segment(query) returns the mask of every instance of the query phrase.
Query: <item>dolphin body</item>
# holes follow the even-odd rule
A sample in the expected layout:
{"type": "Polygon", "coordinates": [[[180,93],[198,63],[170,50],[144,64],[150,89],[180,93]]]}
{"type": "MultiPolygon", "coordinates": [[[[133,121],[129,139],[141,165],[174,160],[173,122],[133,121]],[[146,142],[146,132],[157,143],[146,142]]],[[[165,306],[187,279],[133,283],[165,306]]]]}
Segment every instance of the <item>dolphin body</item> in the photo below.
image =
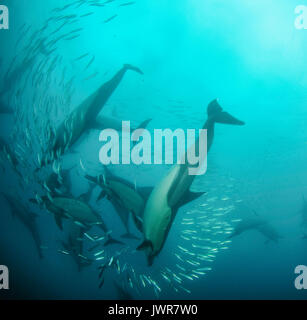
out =
{"type": "Polygon", "coordinates": [[[54,158],[57,159],[67,151],[72,145],[76,143],[87,130],[103,128],[103,123],[100,123],[98,116],[103,107],[109,99],[120,83],[125,74],[128,70],[132,70],[141,74],[144,74],[139,68],[126,64],[115,75],[112,79],[105,83],[84,101],[74,110],[70,114],[58,127],[53,145],[47,158],[43,158],[40,166],[44,166],[50,163],[54,158]]]}
{"type": "Polygon", "coordinates": [[[107,197],[111,202],[118,215],[126,229],[126,233],[121,237],[133,239],[139,239],[132,234],[129,229],[129,218],[130,212],[137,227],[141,232],[142,225],[140,220],[144,210],[145,204],[145,200],[139,192],[135,188],[135,186],[128,181],[114,175],[105,167],[105,174],[94,177],[89,175],[85,175],[86,179],[98,185],[102,190],[98,198],[98,200],[102,199],[103,197],[107,197]]]}
{"type": "Polygon", "coordinates": [[[58,227],[63,231],[63,219],[69,219],[75,222],[80,224],[80,226],[86,230],[90,228],[95,225],[101,228],[108,237],[108,238],[104,245],[106,246],[110,244],[121,244],[123,243],[112,238],[109,233],[110,233],[105,223],[99,214],[92,209],[88,204],[80,200],[69,197],[64,197],[56,196],[51,199],[48,197],[42,197],[47,210],[54,214],[55,220],[58,227]]]}
{"type": "Polygon", "coordinates": [[[2,193],[2,195],[5,199],[9,205],[11,209],[12,215],[17,217],[22,223],[29,231],[30,232],[35,244],[39,258],[42,259],[43,257],[41,246],[41,240],[36,220],[37,216],[37,214],[28,211],[18,200],[11,196],[6,194],[2,193]]]}
{"type": "MultiPolygon", "coordinates": [[[[146,203],[144,212],[143,223],[144,242],[136,249],[140,250],[144,250],[148,261],[148,265],[151,266],[155,257],[160,253],[164,245],[170,230],[172,224],[180,207],[199,197],[205,193],[194,193],[189,190],[192,183],[195,177],[188,174],[188,168],[189,164],[177,164],[172,167],[169,172],[155,187],[152,191],[146,203]]],[[[208,117],[202,129],[207,129],[207,150],[209,151],[213,141],[215,124],[219,123],[237,125],[243,125],[245,123],[235,118],[228,113],[223,111],[217,100],[213,100],[208,106],[207,111],[208,117]]],[[[200,144],[197,140],[195,148],[200,144]]]]}

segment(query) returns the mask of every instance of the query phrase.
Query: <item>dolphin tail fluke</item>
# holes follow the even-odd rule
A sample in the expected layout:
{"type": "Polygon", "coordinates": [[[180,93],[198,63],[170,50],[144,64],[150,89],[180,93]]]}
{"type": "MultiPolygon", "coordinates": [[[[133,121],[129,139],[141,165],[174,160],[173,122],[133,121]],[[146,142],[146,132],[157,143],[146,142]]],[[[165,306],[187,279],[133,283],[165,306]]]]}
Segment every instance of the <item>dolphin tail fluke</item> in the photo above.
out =
{"type": "Polygon", "coordinates": [[[142,244],[139,246],[138,246],[136,250],[141,251],[141,250],[145,250],[150,247],[153,251],[153,245],[151,241],[149,240],[144,240],[142,244]]]}
{"type": "Polygon", "coordinates": [[[124,245],[124,243],[120,241],[115,239],[109,235],[107,240],[104,244],[104,246],[106,246],[114,244],[119,244],[124,245]]]}
{"type": "Polygon", "coordinates": [[[246,124],[242,121],[236,118],[227,112],[223,111],[223,110],[216,99],[209,104],[207,111],[208,115],[208,117],[210,117],[217,123],[235,125],[243,125],[246,124]]]}
{"type": "Polygon", "coordinates": [[[123,238],[137,240],[139,240],[139,238],[131,233],[129,232],[126,233],[120,236],[123,238]]]}
{"type": "Polygon", "coordinates": [[[130,64],[124,64],[124,68],[127,70],[131,70],[136,72],[142,75],[144,74],[141,69],[137,67],[130,64]]]}

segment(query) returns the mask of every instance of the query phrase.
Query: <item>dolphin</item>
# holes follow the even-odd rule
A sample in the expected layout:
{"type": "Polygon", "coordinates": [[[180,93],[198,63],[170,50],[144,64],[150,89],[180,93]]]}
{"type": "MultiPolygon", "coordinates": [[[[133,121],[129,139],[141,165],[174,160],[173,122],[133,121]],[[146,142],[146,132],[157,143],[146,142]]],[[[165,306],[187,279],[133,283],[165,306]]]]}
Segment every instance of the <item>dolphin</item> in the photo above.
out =
{"type": "Polygon", "coordinates": [[[78,267],[78,271],[81,271],[83,267],[86,267],[91,265],[93,261],[91,259],[84,257],[83,252],[83,244],[84,230],[83,228],[78,226],[74,223],[69,221],[69,225],[65,228],[69,229],[67,231],[67,237],[66,241],[61,242],[64,249],[72,256],[78,267]]]}
{"type": "Polygon", "coordinates": [[[145,200],[140,193],[136,190],[134,185],[127,181],[114,175],[104,166],[104,174],[96,177],[86,174],[85,177],[88,180],[98,185],[102,190],[99,196],[98,195],[98,200],[106,196],[111,202],[118,215],[126,229],[126,233],[121,237],[133,239],[139,239],[132,234],[129,229],[129,217],[130,213],[131,213],[137,227],[141,230],[141,225],[138,221],[142,219],[141,217],[144,210],[145,204],[145,200]]]}
{"type": "Polygon", "coordinates": [[[43,158],[41,165],[43,167],[51,162],[50,158],[58,158],[62,155],[73,145],[78,141],[85,132],[91,129],[99,129],[103,127],[103,123],[100,123],[98,116],[100,112],[118,86],[127,71],[132,70],[140,74],[144,73],[138,68],[128,64],[125,64],[115,75],[112,79],[105,83],[84,101],[74,110],[70,114],[60,125],[56,131],[55,140],[51,149],[51,157],[43,158]]]}
{"type": "MultiPolygon", "coordinates": [[[[205,193],[194,193],[189,190],[192,183],[195,177],[188,174],[188,163],[184,164],[177,164],[172,167],[169,172],[153,189],[145,205],[143,220],[143,226],[144,242],[136,249],[144,250],[147,257],[148,265],[151,266],[155,257],[160,253],[164,245],[173,222],[180,207],[199,197],[205,193]]],[[[208,117],[202,129],[207,129],[207,150],[210,150],[213,141],[215,124],[219,123],[235,125],[243,125],[245,124],[228,113],[223,111],[217,100],[213,100],[208,106],[207,111],[208,117]]],[[[197,141],[195,147],[197,151],[199,145],[199,141],[197,141]]]]}
{"type": "MultiPolygon", "coordinates": [[[[57,196],[53,197],[49,196],[42,197],[47,210],[54,214],[55,220],[58,227],[63,231],[63,219],[69,219],[77,223],[86,230],[96,225],[102,229],[108,238],[104,245],[106,246],[112,244],[123,244],[123,243],[111,237],[110,232],[107,227],[105,223],[99,214],[92,209],[88,204],[80,200],[74,198],[57,196]]],[[[36,200],[31,200],[32,202],[36,202],[36,200]]]]}
{"type": "Polygon", "coordinates": [[[41,240],[36,220],[37,216],[38,215],[34,213],[27,210],[16,198],[12,196],[7,194],[1,193],[9,205],[11,209],[12,215],[17,217],[29,231],[30,232],[33,239],[40,259],[44,258],[43,257],[41,246],[41,240]]]}

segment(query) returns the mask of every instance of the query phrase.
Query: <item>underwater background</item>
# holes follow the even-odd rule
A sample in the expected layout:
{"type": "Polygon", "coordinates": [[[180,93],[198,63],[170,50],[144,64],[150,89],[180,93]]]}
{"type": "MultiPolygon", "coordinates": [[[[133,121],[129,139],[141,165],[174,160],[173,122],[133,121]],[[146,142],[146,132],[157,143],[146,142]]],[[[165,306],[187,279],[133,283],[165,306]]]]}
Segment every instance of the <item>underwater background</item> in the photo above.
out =
{"type": "MultiPolygon", "coordinates": [[[[10,291],[0,293],[0,297],[30,299],[242,299],[307,299],[307,291],[295,289],[295,266],[307,264],[307,210],[304,206],[304,194],[307,198],[306,172],[307,146],[306,108],[307,90],[307,30],[296,30],[294,24],[296,3],[292,0],[226,0],[137,0],[129,2],[124,0],[66,0],[1,0],[1,4],[9,6],[10,30],[0,30],[0,100],[14,110],[13,114],[0,114],[0,135],[3,140],[0,173],[0,192],[11,195],[34,214],[41,241],[40,249],[36,248],[30,233],[12,211],[12,206],[4,197],[0,197],[0,264],[7,265],[10,271],[10,291]],[[94,188],[88,201],[103,218],[115,237],[126,244],[105,246],[96,239],[104,235],[98,228],[90,230],[83,239],[84,255],[91,262],[80,271],[72,256],[63,246],[69,222],[65,221],[64,230],[58,228],[51,213],[28,200],[42,195],[46,179],[55,166],[36,170],[50,139],[49,126],[57,127],[71,111],[103,83],[107,81],[126,63],[139,67],[145,74],[128,73],[101,112],[120,120],[130,120],[135,127],[146,119],[152,119],[147,128],[152,132],[156,128],[202,128],[207,116],[206,107],[216,97],[224,109],[245,121],[244,127],[216,125],[214,146],[208,156],[208,169],[206,174],[195,179],[191,189],[206,192],[202,197],[180,208],[163,249],[150,268],[143,253],[135,250],[143,237],[130,220],[131,229],[140,240],[121,239],[125,229],[109,200],[105,198],[98,202],[99,187],[94,188]],[[259,217],[275,229],[272,242],[254,227],[235,237],[230,236],[240,222],[259,217]],[[102,263],[107,269],[100,275],[102,263]]],[[[99,131],[92,130],[75,152],[61,157],[60,165],[69,170],[73,196],[78,197],[92,187],[84,177],[85,172],[95,175],[104,170],[99,160],[99,131]]],[[[108,169],[137,186],[154,186],[170,168],[166,165],[113,165],[108,169]]]]}

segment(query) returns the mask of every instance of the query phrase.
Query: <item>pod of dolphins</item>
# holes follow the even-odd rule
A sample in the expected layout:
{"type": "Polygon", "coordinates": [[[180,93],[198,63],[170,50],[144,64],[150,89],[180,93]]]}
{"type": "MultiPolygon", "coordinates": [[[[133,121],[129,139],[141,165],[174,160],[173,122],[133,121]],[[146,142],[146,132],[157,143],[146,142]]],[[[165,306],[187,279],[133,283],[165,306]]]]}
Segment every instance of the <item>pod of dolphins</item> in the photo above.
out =
{"type": "MultiPolygon", "coordinates": [[[[43,247],[37,222],[38,215],[29,207],[34,205],[37,209],[46,211],[53,215],[56,225],[65,235],[65,239],[61,241],[60,253],[71,256],[80,271],[103,258],[105,246],[126,247],[126,241],[134,241],[136,250],[144,252],[148,266],[152,266],[156,258],[164,248],[179,209],[192,202],[205,194],[205,190],[201,192],[192,192],[191,187],[196,176],[188,174],[188,164],[176,164],[153,186],[139,187],[122,177],[118,176],[105,166],[98,175],[90,175],[83,167],[83,176],[89,185],[88,190],[77,197],[72,193],[73,185],[71,175],[77,165],[64,170],[58,165],[64,155],[77,152],[79,144],[90,130],[101,130],[107,128],[121,130],[121,121],[100,114],[111,97],[130,71],[138,76],[145,76],[141,69],[130,64],[125,64],[117,73],[74,108],[61,122],[55,131],[50,133],[50,141],[42,156],[38,156],[38,162],[33,174],[34,180],[39,186],[39,190],[28,199],[26,205],[17,195],[6,192],[0,193],[10,208],[12,215],[20,220],[32,236],[39,258],[43,258],[43,247]],[[99,194],[95,201],[96,206],[105,198],[110,202],[123,226],[125,231],[120,240],[112,235],[112,231],[101,215],[91,204],[95,188],[99,189],[99,194]],[[100,251],[94,254],[95,259],[85,256],[84,244],[85,238],[93,243],[93,247],[86,251],[92,252],[99,247],[100,251]],[[103,232],[103,236],[90,236],[89,231],[96,227],[103,232]],[[133,221],[135,231],[131,229],[130,221],[133,221]],[[47,172],[42,180],[39,175],[47,172]]],[[[206,117],[202,128],[207,130],[207,152],[211,150],[214,139],[216,124],[243,126],[245,123],[224,110],[216,98],[208,104],[206,117]]],[[[8,70],[1,87],[0,116],[13,116],[17,111],[9,106],[10,99],[4,99],[11,89],[35,63],[34,57],[28,56],[13,70],[8,70]]],[[[277,241],[282,237],[270,222],[256,214],[252,217],[241,220],[227,239],[233,238],[249,230],[255,230],[265,236],[268,241],[277,241]]],[[[14,171],[22,178],[21,166],[18,158],[7,140],[0,137],[0,151],[5,161],[9,163],[14,171]]],[[[99,288],[104,285],[104,274],[108,268],[115,267],[119,273],[122,271],[116,258],[117,253],[99,267],[99,288]]],[[[53,41],[46,46],[46,38],[35,43],[35,53],[48,57],[53,51],[53,41]]],[[[114,285],[120,299],[132,299],[124,283],[116,281],[114,285]]],[[[307,201],[303,198],[302,218],[303,238],[307,238],[307,201]]],[[[81,6],[84,2],[80,0],[61,8],[54,12],[61,12],[72,6],[81,6]]],[[[138,125],[138,129],[145,129],[152,119],[146,119],[138,125]]],[[[92,1],[93,6],[103,6],[112,1],[108,1],[102,4],[98,1],[92,1]]],[[[104,23],[112,21],[117,16],[111,16],[104,23]]],[[[198,148],[200,142],[196,140],[194,148],[198,148]]],[[[76,60],[80,60],[88,55],[84,54],[76,60]]],[[[60,17],[69,21],[72,17],[60,17]]],[[[127,6],[135,2],[120,5],[127,6]]],[[[128,284],[132,278],[128,277],[128,284]]],[[[200,179],[206,179],[205,175],[200,179]]]]}

